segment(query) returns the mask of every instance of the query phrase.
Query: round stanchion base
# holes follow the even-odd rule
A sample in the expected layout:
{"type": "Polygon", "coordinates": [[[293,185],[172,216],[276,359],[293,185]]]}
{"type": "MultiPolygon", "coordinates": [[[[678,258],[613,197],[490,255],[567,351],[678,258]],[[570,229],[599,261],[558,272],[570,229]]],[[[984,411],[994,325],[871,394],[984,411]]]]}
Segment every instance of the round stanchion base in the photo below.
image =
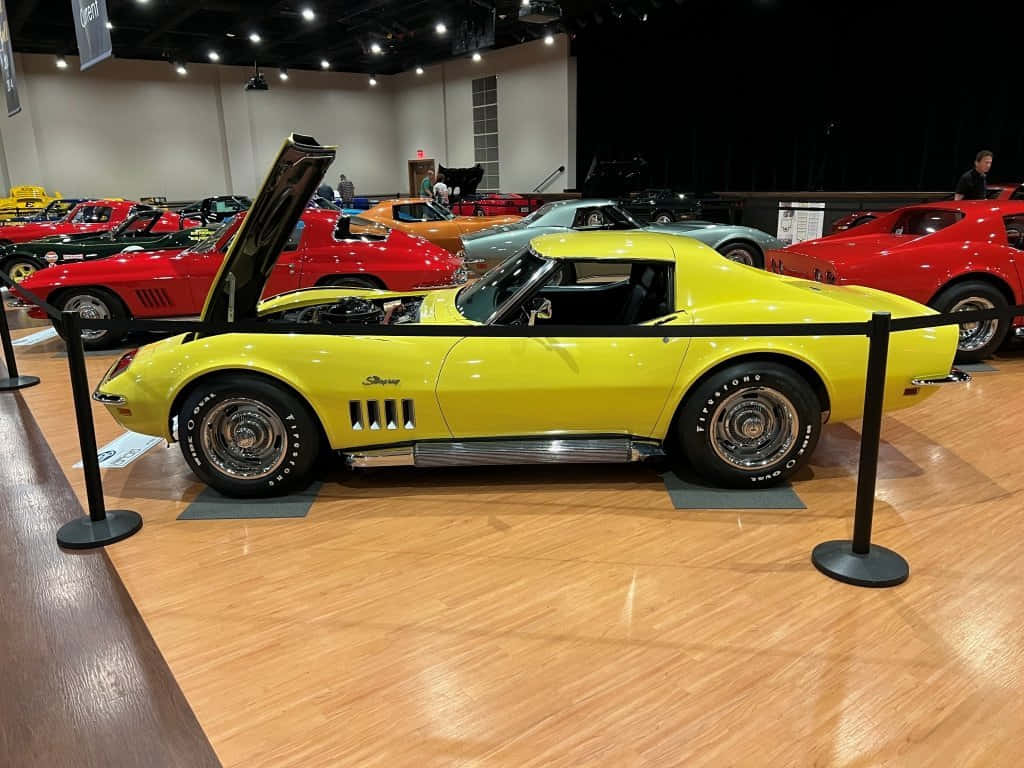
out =
{"type": "Polygon", "coordinates": [[[88,549],[102,547],[127,538],[140,530],[143,523],[142,517],[137,512],[126,510],[107,510],[105,520],[94,522],[88,517],[77,518],[61,527],[57,534],[58,545],[70,549],[88,549]]]}
{"type": "Polygon", "coordinates": [[[27,388],[39,384],[41,380],[37,377],[31,376],[19,376],[8,378],[0,378],[0,391],[12,391],[27,388]]]}
{"type": "Polygon", "coordinates": [[[816,568],[827,576],[852,585],[868,587],[889,587],[899,585],[909,578],[909,564],[901,555],[884,547],[872,544],[867,554],[858,554],[853,552],[851,540],[835,540],[822,543],[814,548],[811,559],[816,568]]]}

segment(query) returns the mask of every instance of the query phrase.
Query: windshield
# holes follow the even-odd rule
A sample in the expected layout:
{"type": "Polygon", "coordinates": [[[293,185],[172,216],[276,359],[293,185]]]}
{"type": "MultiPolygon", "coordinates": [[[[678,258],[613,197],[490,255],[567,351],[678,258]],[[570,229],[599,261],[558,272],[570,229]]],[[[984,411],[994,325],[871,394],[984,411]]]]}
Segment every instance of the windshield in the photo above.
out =
{"type": "Polygon", "coordinates": [[[540,257],[531,249],[526,249],[511,257],[488,272],[478,280],[460,291],[456,299],[456,307],[465,318],[476,322],[485,324],[493,321],[501,307],[536,279],[551,271],[555,264],[551,260],[540,257]]]}
{"type": "Polygon", "coordinates": [[[82,205],[77,209],[71,221],[73,223],[104,223],[110,220],[112,212],[112,208],[108,206],[92,205],[82,205]]]}
{"type": "Polygon", "coordinates": [[[124,222],[116,227],[110,232],[111,239],[130,233],[146,231],[153,222],[161,216],[157,215],[146,215],[138,214],[129,218],[124,222]]]}
{"type": "Polygon", "coordinates": [[[233,225],[235,219],[234,217],[221,223],[210,230],[210,235],[187,250],[192,253],[209,253],[216,249],[218,242],[227,230],[233,225]]]}
{"type": "Polygon", "coordinates": [[[544,205],[537,209],[520,220],[520,224],[529,224],[537,220],[551,211],[556,204],[552,202],[544,205]]]}
{"type": "Polygon", "coordinates": [[[456,218],[455,214],[442,206],[432,202],[428,202],[427,205],[439,215],[442,220],[452,220],[456,218]]]}
{"type": "Polygon", "coordinates": [[[391,232],[390,228],[378,222],[355,216],[339,216],[334,233],[335,240],[360,240],[366,242],[385,241],[391,232]]]}

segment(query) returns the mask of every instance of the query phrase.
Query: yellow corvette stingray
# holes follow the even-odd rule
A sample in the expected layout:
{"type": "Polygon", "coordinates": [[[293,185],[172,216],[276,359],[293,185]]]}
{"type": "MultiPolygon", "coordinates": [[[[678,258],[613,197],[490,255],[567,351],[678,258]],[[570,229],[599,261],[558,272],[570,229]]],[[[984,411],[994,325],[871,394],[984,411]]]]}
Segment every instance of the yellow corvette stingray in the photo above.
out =
{"type": "MultiPolygon", "coordinates": [[[[440,466],[545,462],[629,462],[674,451],[715,483],[753,486],[779,482],[806,463],[826,418],[846,420],[861,415],[868,344],[866,337],[673,338],[498,338],[452,335],[428,337],[317,335],[316,329],[355,324],[477,326],[687,325],[741,323],[864,322],[878,309],[900,318],[933,312],[915,302],[867,288],[837,287],[781,276],[731,262],[698,241],[649,233],[594,232],[541,237],[470,286],[413,293],[328,288],[296,291],[259,303],[266,277],[335,152],[295,135],[287,142],[232,245],[206,303],[204,319],[215,324],[283,319],[308,325],[311,334],[214,333],[177,336],[128,354],[111,369],[94,394],[128,430],[180,440],[186,460],[201,479],[223,493],[242,497],[280,493],[306,484],[322,451],[342,451],[352,466],[440,466]],[[600,282],[579,278],[586,262],[602,262],[600,282]]],[[[959,337],[955,325],[893,334],[886,389],[887,410],[918,403],[932,390],[925,385],[947,381],[959,337]]]]}

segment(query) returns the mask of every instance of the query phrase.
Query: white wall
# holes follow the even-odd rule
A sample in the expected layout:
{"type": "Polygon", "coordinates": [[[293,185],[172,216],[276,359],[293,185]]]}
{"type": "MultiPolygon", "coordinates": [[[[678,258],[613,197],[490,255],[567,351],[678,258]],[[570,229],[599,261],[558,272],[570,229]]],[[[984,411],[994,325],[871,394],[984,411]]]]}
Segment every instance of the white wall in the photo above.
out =
{"type": "Polygon", "coordinates": [[[445,166],[473,166],[471,81],[476,77],[497,74],[502,189],[529,191],[560,164],[569,171],[546,189],[554,192],[575,184],[575,70],[564,35],[551,47],[538,41],[512,48],[485,52],[484,61],[455,60],[427,68],[422,77],[412,72],[378,79],[381,85],[371,89],[364,74],[292,71],[288,82],[279,81],[275,67],[264,71],[271,86],[268,92],[245,92],[242,86],[252,71],[245,68],[190,64],[188,77],[180,77],[166,63],[112,59],[83,74],[72,57],[67,70],[56,70],[52,56],[17,55],[22,114],[0,121],[0,185],[40,184],[68,195],[164,196],[176,200],[223,193],[253,194],[284,137],[294,130],[339,147],[338,157],[327,178],[333,185],[342,171],[355,181],[358,193],[393,193],[407,190],[407,164],[419,149],[445,166]]]}

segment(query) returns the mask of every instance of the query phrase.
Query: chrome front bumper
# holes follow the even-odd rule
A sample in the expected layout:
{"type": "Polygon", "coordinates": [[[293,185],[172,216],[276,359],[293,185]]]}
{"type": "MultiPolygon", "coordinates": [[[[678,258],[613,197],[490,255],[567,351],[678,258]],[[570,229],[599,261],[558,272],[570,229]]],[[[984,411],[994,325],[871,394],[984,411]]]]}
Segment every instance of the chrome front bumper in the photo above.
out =
{"type": "Polygon", "coordinates": [[[955,368],[951,370],[950,374],[944,377],[934,378],[920,378],[912,380],[912,385],[917,387],[924,386],[936,386],[954,383],[967,383],[971,381],[971,376],[967,373],[955,368]]]}

